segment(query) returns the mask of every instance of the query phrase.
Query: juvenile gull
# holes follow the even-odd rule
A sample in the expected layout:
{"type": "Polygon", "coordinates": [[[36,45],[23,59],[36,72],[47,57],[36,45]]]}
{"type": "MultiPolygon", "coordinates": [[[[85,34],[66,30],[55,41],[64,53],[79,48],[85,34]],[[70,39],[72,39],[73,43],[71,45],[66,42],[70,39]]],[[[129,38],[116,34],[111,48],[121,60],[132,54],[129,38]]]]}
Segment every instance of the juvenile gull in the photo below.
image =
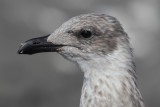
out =
{"type": "Polygon", "coordinates": [[[145,107],[140,93],[136,83],[136,74],[135,69],[132,52],[127,35],[116,18],[104,14],[93,13],[89,14],[85,14],[78,16],[74,17],[68,21],[63,24],[51,34],[43,37],[31,39],[22,44],[18,52],[20,54],[33,54],[43,52],[57,52],[63,56],[67,59],[77,64],[78,66],[84,74],[84,80],[82,90],[80,103],[80,107],[145,107]]]}

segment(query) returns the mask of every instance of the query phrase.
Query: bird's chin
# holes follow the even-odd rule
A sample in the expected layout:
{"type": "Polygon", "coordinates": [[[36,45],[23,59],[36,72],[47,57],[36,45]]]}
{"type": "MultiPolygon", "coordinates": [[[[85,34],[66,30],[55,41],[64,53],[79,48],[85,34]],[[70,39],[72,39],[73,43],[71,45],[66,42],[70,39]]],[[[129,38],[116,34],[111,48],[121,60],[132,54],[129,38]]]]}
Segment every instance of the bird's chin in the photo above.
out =
{"type": "Polygon", "coordinates": [[[78,62],[84,60],[88,60],[87,53],[83,51],[84,50],[77,48],[79,47],[73,46],[63,46],[65,47],[61,47],[59,51],[57,52],[66,59],[73,62],[78,62]]]}
{"type": "Polygon", "coordinates": [[[67,60],[71,61],[72,62],[77,62],[81,59],[83,58],[77,56],[66,53],[61,52],[57,52],[67,60]]]}

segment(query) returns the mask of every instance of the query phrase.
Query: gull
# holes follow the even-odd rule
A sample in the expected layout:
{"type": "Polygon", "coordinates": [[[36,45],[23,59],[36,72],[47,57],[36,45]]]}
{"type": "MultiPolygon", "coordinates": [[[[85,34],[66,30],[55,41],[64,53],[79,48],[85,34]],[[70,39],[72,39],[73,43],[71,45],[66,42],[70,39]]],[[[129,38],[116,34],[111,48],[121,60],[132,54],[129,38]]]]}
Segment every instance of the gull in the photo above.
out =
{"type": "Polygon", "coordinates": [[[42,37],[35,38],[28,40],[21,45],[18,51],[19,54],[28,54],[30,55],[43,52],[57,52],[65,58],[77,64],[78,66],[84,74],[84,78],[80,101],[80,107],[145,107],[142,97],[139,90],[137,86],[137,81],[134,62],[134,58],[132,53],[132,49],[129,42],[129,38],[127,34],[123,29],[121,25],[118,20],[114,17],[105,14],[97,13],[91,13],[87,14],[84,14],[74,17],[67,21],[54,31],[53,33],[46,36],[42,37]]]}

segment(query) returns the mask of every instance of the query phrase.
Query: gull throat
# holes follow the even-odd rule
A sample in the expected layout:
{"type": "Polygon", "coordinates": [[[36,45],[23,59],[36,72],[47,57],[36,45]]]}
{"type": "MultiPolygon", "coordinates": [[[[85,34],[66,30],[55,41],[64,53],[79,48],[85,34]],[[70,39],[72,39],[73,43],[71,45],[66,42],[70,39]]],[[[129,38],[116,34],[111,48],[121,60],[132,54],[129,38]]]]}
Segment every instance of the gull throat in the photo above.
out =
{"type": "Polygon", "coordinates": [[[144,107],[143,101],[140,93],[137,87],[135,70],[132,53],[131,52],[131,48],[128,45],[124,46],[118,46],[116,51],[115,49],[112,53],[102,57],[97,58],[93,57],[93,60],[83,61],[79,61],[78,64],[80,68],[84,73],[84,80],[81,94],[80,107],[131,107],[144,107]]]}

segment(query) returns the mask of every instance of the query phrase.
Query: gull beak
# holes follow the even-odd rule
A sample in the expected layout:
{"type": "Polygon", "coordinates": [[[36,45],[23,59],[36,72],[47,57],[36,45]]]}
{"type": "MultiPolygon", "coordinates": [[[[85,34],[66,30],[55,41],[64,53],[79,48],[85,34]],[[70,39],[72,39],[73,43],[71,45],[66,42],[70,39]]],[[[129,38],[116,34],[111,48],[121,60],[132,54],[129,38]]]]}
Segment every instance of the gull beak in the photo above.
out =
{"type": "Polygon", "coordinates": [[[47,42],[47,37],[48,39],[49,35],[41,37],[31,39],[26,41],[27,42],[21,43],[21,45],[18,51],[18,54],[28,54],[30,55],[43,52],[58,52],[59,48],[60,48],[65,45],[57,45],[50,42],[47,42]]]}

